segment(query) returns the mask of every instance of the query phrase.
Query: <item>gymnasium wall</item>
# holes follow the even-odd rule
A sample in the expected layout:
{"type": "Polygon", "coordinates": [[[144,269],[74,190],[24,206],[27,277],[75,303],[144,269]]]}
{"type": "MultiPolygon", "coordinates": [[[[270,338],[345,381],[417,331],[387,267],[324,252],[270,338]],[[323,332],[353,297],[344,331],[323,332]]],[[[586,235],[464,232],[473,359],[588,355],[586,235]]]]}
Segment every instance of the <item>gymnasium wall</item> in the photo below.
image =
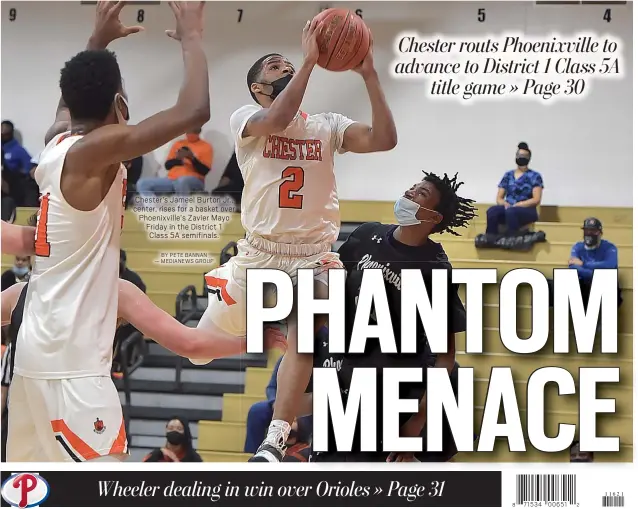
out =
{"type": "MultiPolygon", "coordinates": [[[[512,167],[517,142],[528,141],[533,152],[532,167],[543,173],[546,185],[544,203],[561,205],[632,206],[632,5],[611,5],[611,22],[602,19],[608,6],[594,5],[545,6],[527,2],[390,2],[345,3],[337,5],[359,10],[374,33],[376,64],[399,129],[399,145],[390,153],[370,155],[346,155],[339,158],[336,169],[341,199],[393,200],[421,176],[420,169],[449,173],[458,171],[467,185],[465,193],[480,202],[493,202],[502,172],[512,167]],[[572,34],[586,30],[612,35],[623,40],[624,80],[596,80],[587,84],[590,91],[583,100],[554,102],[546,106],[537,101],[505,100],[465,104],[455,101],[433,101],[425,96],[425,85],[419,81],[394,81],[389,74],[395,36],[409,29],[425,35],[476,36],[519,30],[534,37],[553,32],[572,34]],[[484,9],[484,21],[479,23],[478,8],[484,9]]],[[[21,132],[26,148],[33,154],[38,153],[57,104],[59,71],[65,60],[83,48],[92,28],[95,7],[75,2],[2,2],[2,118],[11,119],[21,132]]],[[[303,24],[320,10],[320,2],[216,2],[207,6],[206,41],[211,73],[212,115],[203,136],[213,143],[216,152],[213,175],[209,175],[208,187],[214,186],[233,149],[227,119],[236,108],[251,101],[245,79],[247,69],[259,57],[272,51],[281,52],[299,64],[301,56],[300,40],[303,24]]],[[[164,36],[164,30],[173,27],[172,13],[166,4],[127,6],[123,14],[124,24],[135,24],[140,10],[146,32],[112,44],[121,64],[134,123],[174,103],[183,76],[179,44],[164,36]]],[[[369,123],[371,113],[361,77],[353,73],[329,73],[319,68],[313,75],[302,107],[306,112],[335,111],[369,123]]],[[[164,160],[168,147],[154,153],[157,169],[164,160]]],[[[155,169],[145,164],[145,174],[155,169]]]]}

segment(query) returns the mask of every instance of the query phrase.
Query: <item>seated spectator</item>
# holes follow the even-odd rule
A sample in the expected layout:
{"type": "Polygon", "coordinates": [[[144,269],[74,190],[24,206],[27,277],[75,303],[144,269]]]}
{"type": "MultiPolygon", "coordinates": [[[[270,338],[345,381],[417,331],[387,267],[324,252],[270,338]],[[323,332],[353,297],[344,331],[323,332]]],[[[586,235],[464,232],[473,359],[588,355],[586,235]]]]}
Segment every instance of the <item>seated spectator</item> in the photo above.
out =
{"type": "Polygon", "coordinates": [[[187,134],[186,139],[176,140],[171,149],[165,167],[168,172],[167,177],[142,178],[137,182],[137,190],[141,196],[152,196],[156,193],[176,193],[180,195],[188,195],[192,193],[204,191],[205,178],[212,166],[213,156],[213,150],[211,145],[199,137],[201,127],[187,134]]]}
{"type": "Polygon", "coordinates": [[[31,172],[33,165],[29,154],[15,137],[15,132],[13,123],[7,120],[2,122],[1,131],[1,141],[3,156],[3,165],[2,178],[9,195],[14,201],[16,206],[35,207],[39,206],[39,192],[37,184],[33,178],[31,172]]]}
{"type": "Polygon", "coordinates": [[[133,198],[137,191],[137,184],[141,176],[143,169],[143,156],[138,156],[138,157],[128,161],[124,161],[123,163],[127,170],[127,195],[126,208],[132,202],[133,198]]]}
{"type": "MultiPolygon", "coordinates": [[[[134,326],[128,323],[124,323],[116,329],[114,344],[112,367],[112,376],[119,379],[123,378],[122,369],[122,359],[120,353],[120,344],[138,330],[134,326]]],[[[120,256],[119,277],[132,283],[139,288],[142,292],[146,293],[146,287],[140,276],[135,272],[128,268],[126,264],[127,257],[125,251],[121,249],[120,256]]],[[[129,359],[133,352],[129,351],[129,359]]]]}
{"type": "Polygon", "coordinates": [[[570,463],[589,463],[594,461],[594,452],[584,452],[580,450],[580,444],[578,440],[577,440],[572,443],[570,450],[570,463]]]}
{"type": "Polygon", "coordinates": [[[244,452],[254,454],[263,441],[264,437],[272,419],[274,402],[276,397],[278,369],[283,358],[283,355],[276,363],[270,380],[266,388],[266,400],[253,404],[249,410],[247,418],[247,425],[244,452]]]}
{"type": "Polygon", "coordinates": [[[203,461],[199,454],[194,450],[192,442],[192,437],[188,421],[179,417],[173,417],[168,422],[166,428],[166,443],[164,447],[155,449],[143,459],[144,462],[201,462],[203,461]]]}
{"type": "Polygon", "coordinates": [[[120,249],[120,257],[119,274],[119,278],[130,282],[139,288],[142,292],[146,293],[146,286],[138,274],[127,267],[127,257],[126,252],[122,249],[120,249]]]}
{"type": "Polygon", "coordinates": [[[4,151],[2,151],[2,168],[3,176],[1,182],[1,220],[7,222],[12,223],[15,221],[16,213],[16,207],[15,203],[13,199],[10,195],[10,189],[8,184],[4,178],[4,151]]]}
{"type": "Polygon", "coordinates": [[[241,198],[244,186],[243,178],[237,161],[236,154],[233,153],[216,188],[210,193],[213,195],[217,195],[221,196],[226,195],[230,195],[234,200],[237,207],[241,207],[241,198]]]}
{"type": "MultiPolygon", "coordinates": [[[[612,243],[602,238],[603,227],[601,221],[593,217],[585,219],[583,226],[583,241],[577,243],[572,247],[571,256],[568,262],[569,267],[577,270],[583,298],[583,302],[587,305],[589,298],[594,271],[596,269],[618,269],[618,252],[616,246],[612,243]]],[[[619,306],[622,301],[621,295],[619,289],[619,306]]]]}
{"type": "MultiPolygon", "coordinates": [[[[254,454],[263,441],[273,416],[273,410],[277,389],[277,378],[278,370],[282,360],[283,356],[276,362],[269,384],[266,388],[266,400],[258,402],[252,405],[248,412],[247,421],[246,438],[244,452],[254,454]]],[[[312,416],[306,416],[296,420],[292,425],[292,429],[289,438],[288,445],[298,445],[290,450],[291,459],[287,461],[308,461],[307,457],[310,452],[309,444],[312,427],[312,416]],[[305,457],[305,460],[299,459],[305,457]]]]}
{"type": "Polygon", "coordinates": [[[28,281],[31,273],[31,259],[27,256],[16,256],[13,267],[2,274],[1,279],[1,290],[3,291],[17,283],[28,281]]]}
{"type": "Polygon", "coordinates": [[[541,174],[529,168],[528,165],[531,159],[531,151],[526,143],[522,142],[518,144],[518,151],[516,155],[517,169],[506,172],[498,185],[497,205],[490,207],[487,211],[487,224],[486,235],[491,236],[499,235],[499,225],[506,224],[506,234],[516,234],[521,228],[538,220],[537,208],[541,202],[543,187],[543,180],[541,174]]]}

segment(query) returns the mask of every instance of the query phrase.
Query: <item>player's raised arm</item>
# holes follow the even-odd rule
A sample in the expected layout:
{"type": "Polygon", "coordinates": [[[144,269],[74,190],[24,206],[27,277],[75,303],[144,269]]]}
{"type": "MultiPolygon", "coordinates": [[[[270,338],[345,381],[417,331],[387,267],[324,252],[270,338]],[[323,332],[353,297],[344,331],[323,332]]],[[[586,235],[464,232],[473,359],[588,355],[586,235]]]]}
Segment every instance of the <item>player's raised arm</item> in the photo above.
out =
{"type": "Polygon", "coordinates": [[[173,107],[156,114],[136,125],[112,124],[106,125],[91,132],[75,144],[69,151],[67,158],[67,166],[81,165],[86,172],[86,161],[95,161],[93,166],[98,171],[115,164],[149,153],[190,129],[201,126],[210,119],[209,83],[207,59],[202,44],[204,2],[168,2],[176,18],[176,30],[167,31],[168,36],[180,42],[182,47],[185,71],[183,84],[176,103],[173,107]]]}
{"type": "MultiPolygon", "coordinates": [[[[119,15],[126,2],[99,1],[97,5],[96,12],[95,26],[92,34],[86,46],[86,50],[101,50],[106,49],[111,42],[115,40],[145,30],[140,26],[125,27],[119,20],[119,15]]],[[[54,122],[48,130],[45,136],[45,146],[57,135],[70,130],[71,119],[69,110],[62,96],[59,101],[54,122]]]]}
{"type": "Polygon", "coordinates": [[[343,150],[355,153],[366,153],[386,151],[393,149],[397,143],[397,132],[395,123],[381,86],[373,61],[372,42],[370,49],[363,62],[355,71],[363,77],[369,96],[372,112],[372,126],[361,123],[355,123],[348,127],[344,133],[342,146],[343,150]]]}
{"type": "MultiPolygon", "coordinates": [[[[282,131],[288,126],[298,112],[306,90],[310,76],[318,60],[319,52],[317,37],[319,33],[319,23],[314,19],[312,22],[308,21],[304,28],[302,38],[302,44],[304,59],[301,67],[294,73],[292,78],[281,93],[276,96],[272,102],[269,97],[275,90],[269,91],[267,96],[263,91],[264,83],[254,83],[249,85],[253,94],[259,94],[264,100],[258,101],[264,108],[251,116],[247,122],[241,134],[242,138],[267,136],[267,135],[282,131]]],[[[265,58],[261,64],[270,65],[265,58]]],[[[260,74],[264,72],[261,68],[260,74]]]]}
{"type": "Polygon", "coordinates": [[[1,237],[2,249],[2,254],[29,256],[35,254],[35,228],[28,226],[22,226],[9,223],[2,221],[1,237]]]}

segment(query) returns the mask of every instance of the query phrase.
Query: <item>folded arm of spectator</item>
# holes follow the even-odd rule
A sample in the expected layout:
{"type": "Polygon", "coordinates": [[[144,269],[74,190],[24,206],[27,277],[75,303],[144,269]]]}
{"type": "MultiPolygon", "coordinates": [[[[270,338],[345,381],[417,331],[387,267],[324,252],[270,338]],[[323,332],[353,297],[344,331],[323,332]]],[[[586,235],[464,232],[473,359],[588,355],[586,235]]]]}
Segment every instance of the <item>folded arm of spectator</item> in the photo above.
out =
{"type": "Polygon", "coordinates": [[[605,253],[604,259],[600,261],[584,261],[582,266],[586,269],[618,269],[618,252],[616,248],[609,248],[605,253]]]}

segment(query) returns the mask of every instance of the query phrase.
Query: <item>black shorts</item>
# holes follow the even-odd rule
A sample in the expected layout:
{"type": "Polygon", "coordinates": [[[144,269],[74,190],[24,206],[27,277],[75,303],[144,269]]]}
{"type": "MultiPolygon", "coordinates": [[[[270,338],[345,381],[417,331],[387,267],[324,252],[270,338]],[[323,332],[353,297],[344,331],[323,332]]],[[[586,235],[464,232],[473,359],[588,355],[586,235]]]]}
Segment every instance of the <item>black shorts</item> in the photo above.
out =
{"type": "MultiPolygon", "coordinates": [[[[310,460],[312,462],[385,462],[390,453],[386,452],[326,452],[324,453],[312,453],[310,460]]],[[[415,453],[415,457],[422,462],[449,462],[458,452],[447,417],[444,413],[443,418],[443,451],[430,452],[426,451],[415,453]]],[[[459,366],[457,362],[451,374],[451,379],[454,392],[458,399],[458,370],[459,366]]],[[[423,445],[426,446],[427,442],[427,425],[423,432],[423,445]]]]}

